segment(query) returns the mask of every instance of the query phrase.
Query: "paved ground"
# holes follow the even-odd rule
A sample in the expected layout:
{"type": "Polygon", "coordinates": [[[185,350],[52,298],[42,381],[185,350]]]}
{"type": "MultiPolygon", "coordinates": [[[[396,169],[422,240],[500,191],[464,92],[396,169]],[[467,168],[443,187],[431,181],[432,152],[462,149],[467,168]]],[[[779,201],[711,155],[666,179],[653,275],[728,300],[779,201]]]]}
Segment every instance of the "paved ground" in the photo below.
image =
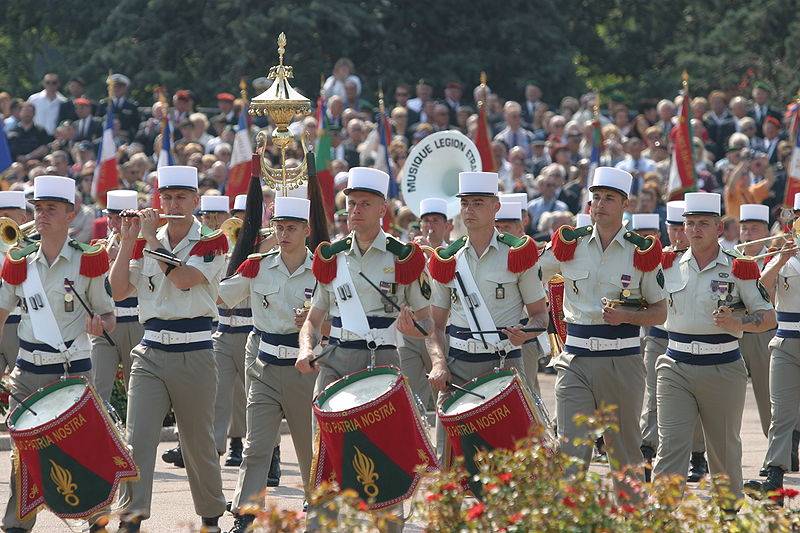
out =
{"type": "MultiPolygon", "coordinates": [[[[159,458],[155,477],[152,516],[144,525],[144,530],[155,533],[166,532],[189,532],[200,523],[194,512],[185,471],[163,463],[159,458]]],[[[766,439],[761,431],[752,390],[748,386],[748,393],[742,433],[744,454],[743,458],[744,478],[756,477],[766,450],[766,439]]],[[[303,499],[299,470],[290,437],[285,434],[282,439],[283,478],[282,486],[269,492],[269,500],[276,499],[281,508],[301,510],[303,499]]],[[[36,531],[47,532],[69,531],[65,524],[47,511],[40,513],[36,531]]],[[[3,459],[0,463],[0,501],[7,501],[10,471],[10,462],[3,459]]],[[[227,498],[231,498],[235,489],[237,474],[237,468],[223,467],[223,487],[227,498]]],[[[539,377],[545,401],[552,413],[554,402],[553,387],[554,377],[540,374],[539,377]]],[[[795,473],[785,477],[786,485],[800,488],[800,474],[795,473]]],[[[223,528],[230,527],[234,519],[228,514],[220,521],[223,528]]],[[[159,447],[159,455],[175,444],[164,441],[159,447]]],[[[422,531],[421,524],[412,524],[405,531],[422,531]]],[[[113,520],[110,531],[115,531],[117,521],[113,520]]]]}

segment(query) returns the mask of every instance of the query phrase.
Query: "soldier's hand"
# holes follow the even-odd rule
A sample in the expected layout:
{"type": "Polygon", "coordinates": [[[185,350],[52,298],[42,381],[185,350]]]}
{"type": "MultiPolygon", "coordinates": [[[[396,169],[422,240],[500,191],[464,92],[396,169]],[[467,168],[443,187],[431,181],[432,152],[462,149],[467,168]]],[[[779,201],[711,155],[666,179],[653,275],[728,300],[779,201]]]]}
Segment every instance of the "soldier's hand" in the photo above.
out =
{"type": "Polygon", "coordinates": [[[144,237],[148,239],[156,239],[156,232],[160,224],[160,213],[155,209],[149,208],[140,211],[139,217],[141,220],[141,231],[144,237]]]}
{"type": "Polygon", "coordinates": [[[451,378],[450,372],[445,364],[439,363],[434,363],[428,376],[428,380],[432,388],[436,391],[444,391],[447,389],[447,385],[451,378]]]}
{"type": "Polygon", "coordinates": [[[737,317],[735,317],[731,308],[723,306],[713,312],[713,318],[715,326],[730,332],[733,333],[739,333],[742,331],[741,322],[737,317]]]}
{"type": "Polygon", "coordinates": [[[302,328],[310,309],[305,307],[296,310],[294,320],[296,328],[302,328]]]}
{"type": "Polygon", "coordinates": [[[311,366],[310,361],[314,354],[310,353],[305,353],[301,352],[296,360],[295,367],[300,373],[304,374],[308,374],[316,371],[318,369],[314,366],[311,366]]]}
{"type": "Polygon", "coordinates": [[[507,335],[509,341],[515,346],[520,346],[526,342],[538,336],[538,334],[534,332],[524,332],[521,328],[515,327],[510,327],[502,330],[503,333],[507,335]]]}
{"type": "Polygon", "coordinates": [[[127,216],[121,218],[120,235],[121,240],[126,241],[131,241],[137,239],[141,228],[141,222],[138,216],[127,216]]]}
{"type": "Polygon", "coordinates": [[[784,243],[784,245],[777,251],[778,257],[778,264],[783,265],[787,263],[791,258],[797,255],[798,251],[797,246],[793,240],[784,243]]]}
{"type": "Polygon", "coordinates": [[[396,321],[396,327],[398,331],[404,335],[414,337],[418,337],[421,335],[413,324],[413,314],[410,309],[410,308],[403,305],[396,321]]]}
{"type": "Polygon", "coordinates": [[[611,325],[619,325],[625,323],[629,323],[630,319],[627,311],[620,307],[607,305],[603,307],[603,318],[605,322],[611,325]]]}
{"type": "Polygon", "coordinates": [[[100,315],[96,315],[93,317],[86,316],[86,332],[91,335],[96,336],[103,336],[103,323],[100,315]]]}

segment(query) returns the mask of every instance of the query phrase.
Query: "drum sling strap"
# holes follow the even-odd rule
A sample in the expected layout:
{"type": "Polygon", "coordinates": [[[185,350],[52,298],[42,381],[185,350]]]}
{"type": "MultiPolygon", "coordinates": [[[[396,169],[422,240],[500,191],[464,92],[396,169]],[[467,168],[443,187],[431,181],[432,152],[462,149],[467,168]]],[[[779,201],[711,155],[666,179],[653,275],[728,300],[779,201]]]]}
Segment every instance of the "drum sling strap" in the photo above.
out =
{"type": "Polygon", "coordinates": [[[337,260],[337,272],[336,277],[332,282],[333,292],[338,305],[343,329],[360,336],[365,340],[370,351],[370,359],[369,370],[375,367],[375,351],[378,345],[375,337],[370,328],[369,323],[358,293],[352,279],[345,253],[341,252],[337,260]]]}
{"type": "MultiPolygon", "coordinates": [[[[467,322],[471,331],[497,330],[496,325],[482,295],[466,260],[465,253],[468,248],[464,247],[456,256],[456,274],[460,279],[454,281],[455,289],[462,304],[467,322]]],[[[498,348],[501,340],[497,333],[488,333],[481,336],[471,335],[476,339],[483,340],[494,348],[500,357],[500,363],[499,368],[503,368],[506,354],[505,350],[498,348]]]]}

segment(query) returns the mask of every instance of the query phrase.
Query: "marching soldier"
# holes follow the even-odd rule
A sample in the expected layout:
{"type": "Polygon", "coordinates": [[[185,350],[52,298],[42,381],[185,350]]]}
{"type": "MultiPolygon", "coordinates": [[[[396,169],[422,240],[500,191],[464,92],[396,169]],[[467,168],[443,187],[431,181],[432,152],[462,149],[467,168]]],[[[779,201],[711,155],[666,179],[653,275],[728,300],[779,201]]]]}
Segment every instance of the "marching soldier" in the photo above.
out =
{"type": "MultiPolygon", "coordinates": [[[[744,485],[746,489],[767,494],[783,487],[783,478],[785,471],[797,471],[797,453],[800,436],[797,426],[797,412],[800,401],[800,391],[797,387],[800,355],[800,261],[798,257],[796,241],[792,240],[785,245],[779,254],[764,268],[760,279],[767,291],[772,294],[777,312],[778,328],[769,346],[771,351],[769,385],[770,383],[771,420],[768,435],[768,447],[765,459],[765,481],[751,480],[744,485]]],[[[800,193],[796,193],[794,200],[795,216],[800,215],[800,193]]]]}
{"type": "MultiPolygon", "coordinates": [[[[105,401],[109,401],[114,385],[118,368],[122,366],[123,382],[127,388],[132,364],[131,351],[142,340],[143,328],[138,319],[138,300],[136,296],[131,296],[123,300],[115,303],[114,313],[116,317],[116,327],[110,335],[116,346],[112,346],[103,336],[91,337],[92,345],[94,384],[99,396],[105,401]]],[[[125,210],[137,210],[137,192],[126,190],[112,190],[107,193],[107,203],[106,212],[110,233],[103,245],[112,259],[116,256],[119,246],[119,238],[121,223],[120,213],[125,210]]]]}
{"type": "MultiPolygon", "coordinates": [[[[775,330],[768,330],[760,333],[751,333],[745,332],[740,340],[740,348],[752,385],[763,433],[767,437],[770,424],[770,400],[769,383],[770,351],[769,344],[775,335],[775,330]]],[[[745,204],[740,206],[740,240],[744,243],[768,237],[770,232],[769,227],[769,206],[758,204],[745,204]]],[[[763,241],[743,247],[743,254],[751,257],[765,254],[769,251],[763,241]]],[[[761,271],[765,267],[768,257],[762,257],[756,261],[761,271]]]]}
{"type": "Polygon", "coordinates": [[[610,461],[616,469],[642,463],[641,436],[638,423],[641,413],[645,384],[645,366],[640,355],[639,328],[664,323],[666,313],[664,278],[660,264],[662,251],[657,239],[643,237],[622,227],[622,214],[627,207],[632,178],[629,173],[615,168],[601,167],[595,170],[591,193],[591,214],[596,224],[575,229],[565,226],[557,230],[540,261],[543,281],[558,273],[564,277],[564,317],[569,329],[564,349],[555,365],[557,371],[556,390],[558,430],[564,452],[584,460],[586,468],[591,458],[591,446],[574,444],[574,438],[585,437],[585,429],[578,427],[572,419],[577,414],[590,415],[603,404],[616,406],[619,432],[606,434],[604,439],[610,461]]]}
{"type": "MultiPolygon", "coordinates": [[[[91,382],[92,359],[90,342],[86,334],[102,336],[103,331],[112,331],[115,325],[113,301],[104,284],[105,275],[108,271],[108,256],[102,246],[90,246],[68,238],[69,223],[74,219],[75,183],[70,177],[40,176],[34,180],[34,207],[36,226],[42,240],[12,250],[7,254],[3,267],[0,291],[0,321],[4,321],[20,301],[35,300],[37,305],[24,305],[19,328],[19,349],[15,366],[10,376],[11,392],[18,397],[24,398],[64,375],[84,377],[91,382]],[[82,305],[76,305],[75,297],[80,296],[96,315],[92,319],[82,305]]],[[[17,485],[13,465],[10,492],[2,527],[5,532],[22,533],[33,528],[36,516],[23,522],[18,517],[17,485]]],[[[10,410],[16,407],[15,399],[10,398],[10,410]]]]}
{"type": "MultiPolygon", "coordinates": [[[[330,317],[331,329],[328,346],[322,350],[314,392],[315,396],[333,382],[347,374],[367,368],[371,364],[400,366],[396,345],[398,332],[408,336],[421,336],[412,325],[412,314],[425,330],[430,331],[430,317],[429,308],[430,286],[421,279],[425,263],[424,254],[417,244],[407,245],[384,233],[381,227],[381,218],[386,214],[389,175],[377,169],[354,167],[349,171],[347,188],[343,192],[347,196],[348,222],[353,231],[345,238],[329,244],[324,243],[315,250],[312,270],[318,282],[308,316],[300,332],[300,349],[295,367],[303,373],[314,372],[310,360],[321,337],[321,327],[326,317],[330,317]],[[361,278],[361,274],[380,287],[382,292],[403,309],[400,313],[361,278]],[[358,292],[358,300],[334,288],[344,281],[358,292]],[[339,261],[345,261],[347,268],[338,269],[339,261]]],[[[392,530],[403,530],[399,521],[391,525],[392,530]]]]}
{"type": "MultiPolygon", "coordinates": [[[[717,240],[720,230],[720,195],[712,193],[686,193],[685,228],[690,247],[677,261],[667,287],[669,299],[665,328],[668,332],[668,350],[656,361],[659,441],[653,476],[684,474],[692,444],[692,434],[699,416],[703,426],[711,473],[728,475],[732,496],[738,500],[742,494],[741,446],[740,431],[746,391],[747,373],[740,354],[739,339],[744,331],[756,333],[775,327],[775,314],[768,295],[759,282],[759,267],[753,262],[734,257],[735,253],[722,250],[717,240]],[[748,313],[741,317],[734,315],[732,309],[742,303],[748,313]]],[[[722,502],[723,512],[735,512],[735,501],[722,502]]]]}
{"type": "Polygon", "coordinates": [[[127,435],[141,476],[139,481],[123,483],[120,496],[120,506],[123,513],[119,531],[139,532],[140,521],[149,518],[155,457],[162,420],[170,408],[174,410],[181,437],[182,450],[195,508],[207,531],[219,531],[218,520],[225,510],[218,456],[213,436],[213,409],[216,393],[216,367],[212,351],[211,322],[217,313],[216,304],[218,289],[227,250],[227,238],[219,232],[213,232],[202,226],[192,215],[199,205],[197,171],[194,167],[166,166],[158,169],[158,181],[162,207],[169,215],[181,215],[183,219],[169,219],[166,225],[159,227],[159,213],[153,209],[145,209],[136,217],[125,217],[122,224],[120,248],[109,278],[116,299],[126,299],[135,289],[139,297],[140,319],[145,329],[142,341],[132,352],[133,362],[128,392],[127,435]],[[144,241],[143,258],[134,253],[140,230],[144,241]]]}
{"type": "MultiPolygon", "coordinates": [[[[544,290],[534,267],[538,256],[535,242],[528,236],[520,238],[498,231],[495,227],[495,218],[502,208],[498,196],[498,179],[496,173],[480,172],[461,172],[459,176],[459,194],[462,218],[468,234],[430,257],[429,268],[434,283],[431,313],[434,321],[431,385],[439,393],[438,406],[446,400],[448,384],[461,385],[500,366],[516,369],[522,381],[528,382],[520,348],[526,342],[536,338],[536,333],[522,331],[521,317],[527,311],[529,327],[545,329],[548,321],[544,290]],[[499,333],[476,336],[470,332],[495,330],[499,333]]],[[[444,429],[437,419],[437,451],[443,463],[446,458],[444,429]]],[[[521,214],[521,205],[515,202],[507,205],[517,216],[521,214]]]]}
{"type": "MultiPolygon", "coordinates": [[[[645,480],[649,482],[651,477],[652,463],[655,457],[658,444],[657,409],[656,392],[656,373],[655,366],[657,358],[666,353],[668,337],[663,325],[649,327],[645,336],[644,357],[646,372],[646,390],[644,407],[640,423],[642,432],[642,453],[648,466],[645,470],[645,480]]],[[[672,201],[667,203],[667,214],[666,219],[667,233],[671,244],[663,249],[661,264],[666,281],[678,271],[675,260],[683,254],[689,246],[683,224],[685,201],[672,201]]],[[[703,437],[702,425],[698,422],[695,428],[689,472],[687,482],[699,482],[708,472],[708,465],[705,456],[705,445],[703,437]]],[[[658,215],[634,215],[634,229],[644,235],[659,236],[658,215]],[[642,216],[652,218],[642,220],[642,216]]]]}
{"type": "Polygon", "coordinates": [[[252,514],[240,514],[242,508],[262,498],[275,442],[278,438],[281,419],[286,417],[298,459],[307,499],[310,494],[310,471],[312,458],[311,409],[315,377],[312,373],[302,374],[294,367],[298,350],[298,333],[315,286],[315,281],[311,271],[312,255],[305,245],[305,239],[311,233],[308,225],[310,201],[302,198],[276,197],[272,219],[280,249],[270,252],[253,254],[240,266],[236,275],[222,281],[219,296],[231,307],[248,298],[253,304],[255,330],[259,338],[258,360],[254,366],[255,377],[251,376],[247,408],[247,440],[232,508],[236,523],[229,533],[244,533],[256,516],[252,514]]]}
{"type": "MultiPolygon", "coordinates": [[[[8,315],[4,326],[0,343],[0,364],[3,374],[13,371],[19,348],[19,342],[17,330],[21,317],[19,305],[8,315]]],[[[24,191],[0,191],[0,217],[10,218],[18,226],[23,226],[29,219],[24,191]]],[[[6,254],[13,244],[0,241],[0,266],[2,266],[6,254]]]]}
{"type": "MultiPolygon", "coordinates": [[[[526,211],[525,207],[514,199],[506,200],[501,196],[500,207],[495,216],[495,228],[501,233],[525,240],[524,227],[522,223],[522,212],[526,211]]],[[[523,364],[529,388],[537,394],[541,394],[538,378],[539,361],[542,357],[542,351],[537,338],[535,337],[521,345],[523,364]]],[[[523,323],[527,325],[527,315],[523,312],[523,323]]]]}
{"type": "MultiPolygon", "coordinates": [[[[219,455],[224,455],[226,435],[230,438],[228,456],[225,461],[225,466],[240,466],[242,461],[243,439],[246,433],[245,410],[246,406],[245,375],[245,348],[248,336],[252,329],[252,313],[247,300],[235,308],[218,306],[218,324],[212,339],[214,347],[213,349],[218,373],[217,394],[215,402],[214,423],[215,441],[219,455]]],[[[201,214],[203,224],[216,231],[228,217],[229,196],[201,196],[201,214]]]]}
{"type": "MultiPolygon", "coordinates": [[[[432,406],[433,395],[427,376],[431,369],[431,361],[424,339],[405,336],[401,336],[402,341],[398,349],[400,359],[401,371],[408,379],[411,389],[427,410],[432,406]]],[[[440,198],[429,198],[420,201],[420,222],[421,236],[415,239],[415,243],[435,249],[445,244],[452,227],[447,215],[447,201],[440,198]]],[[[423,282],[428,283],[427,274],[423,273],[423,282]]]]}

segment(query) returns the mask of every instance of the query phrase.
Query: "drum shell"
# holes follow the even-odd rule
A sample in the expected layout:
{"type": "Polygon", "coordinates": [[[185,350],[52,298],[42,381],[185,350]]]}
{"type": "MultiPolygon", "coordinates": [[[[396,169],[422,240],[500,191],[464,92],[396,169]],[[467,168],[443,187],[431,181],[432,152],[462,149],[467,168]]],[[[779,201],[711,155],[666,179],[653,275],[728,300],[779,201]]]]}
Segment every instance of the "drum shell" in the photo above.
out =
{"type": "Polygon", "coordinates": [[[315,398],[312,407],[318,428],[316,436],[316,452],[312,469],[315,486],[334,481],[341,489],[354,489],[366,503],[369,509],[381,509],[398,503],[412,495],[421,476],[416,470],[420,465],[430,472],[437,468],[434,450],[414,405],[408,383],[396,367],[377,367],[348,375],[330,385],[315,398]],[[390,390],[361,405],[341,411],[323,411],[320,407],[333,390],[339,390],[375,373],[392,374],[397,377],[390,390]]]}

